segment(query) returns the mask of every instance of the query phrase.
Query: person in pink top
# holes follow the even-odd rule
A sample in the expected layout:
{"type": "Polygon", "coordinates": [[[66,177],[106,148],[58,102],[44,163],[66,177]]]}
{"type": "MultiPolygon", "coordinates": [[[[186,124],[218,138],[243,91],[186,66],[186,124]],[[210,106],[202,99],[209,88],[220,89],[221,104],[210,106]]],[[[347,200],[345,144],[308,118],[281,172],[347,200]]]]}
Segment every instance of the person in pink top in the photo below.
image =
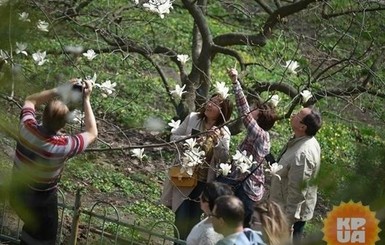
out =
{"type": "Polygon", "coordinates": [[[58,88],[46,90],[28,96],[21,111],[18,138],[16,147],[10,192],[10,203],[12,207],[24,223],[21,234],[20,244],[55,244],[58,225],[57,192],[57,186],[66,160],[82,152],[97,138],[98,132],[96,122],[90,101],[92,86],[91,81],[86,81],[76,89],[82,92],[85,131],[75,135],[68,135],[61,132],[65,126],[68,117],[69,109],[63,102],[56,98],[60,95],[58,88]],[[36,108],[46,103],[40,125],[36,119],[36,108]]]}

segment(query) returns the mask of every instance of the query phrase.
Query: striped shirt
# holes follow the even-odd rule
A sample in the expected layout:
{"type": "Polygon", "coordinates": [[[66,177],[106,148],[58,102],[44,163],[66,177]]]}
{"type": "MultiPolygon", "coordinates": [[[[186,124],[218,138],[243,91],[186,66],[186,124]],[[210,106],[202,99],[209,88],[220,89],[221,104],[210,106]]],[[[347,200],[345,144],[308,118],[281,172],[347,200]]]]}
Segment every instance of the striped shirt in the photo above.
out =
{"type": "Polygon", "coordinates": [[[22,108],[20,117],[19,136],[16,148],[14,160],[14,178],[22,178],[23,183],[27,183],[30,188],[39,191],[47,191],[56,188],[64,166],[64,162],[75,155],[84,151],[87,146],[82,134],[78,134],[74,136],[51,134],[47,134],[44,130],[42,126],[38,124],[35,118],[35,109],[26,106],[22,108]]]}
{"type": "MultiPolygon", "coordinates": [[[[253,157],[253,161],[256,161],[258,164],[264,161],[264,157],[269,153],[270,149],[270,138],[269,133],[261,128],[250,112],[250,108],[248,103],[244,95],[243,91],[239,82],[237,81],[233,87],[235,95],[237,108],[240,116],[242,116],[242,120],[245,127],[247,131],[247,134],[245,138],[238,147],[239,152],[246,151],[249,157],[250,153],[253,157]]],[[[264,188],[265,178],[263,170],[263,165],[261,164],[259,168],[246,180],[244,186],[245,192],[251,200],[258,201],[262,199],[264,192],[264,188]]],[[[242,174],[238,172],[237,175],[237,179],[240,180],[247,176],[247,173],[242,174]]],[[[255,167],[255,165],[249,169],[251,171],[255,167]]]]}

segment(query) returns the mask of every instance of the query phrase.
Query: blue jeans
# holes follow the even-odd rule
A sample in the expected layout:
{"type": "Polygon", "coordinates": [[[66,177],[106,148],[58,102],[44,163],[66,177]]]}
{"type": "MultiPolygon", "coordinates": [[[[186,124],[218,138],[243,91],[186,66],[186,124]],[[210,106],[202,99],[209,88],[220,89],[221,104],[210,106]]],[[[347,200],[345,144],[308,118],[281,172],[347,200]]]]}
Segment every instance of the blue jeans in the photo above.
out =
{"type": "Polygon", "coordinates": [[[305,221],[298,221],[294,223],[293,228],[293,244],[295,245],[299,245],[301,242],[302,237],[304,232],[304,228],[306,223],[305,221]]]}
{"type": "Polygon", "coordinates": [[[241,200],[244,206],[245,215],[244,218],[244,225],[243,223],[244,228],[249,227],[250,227],[250,222],[252,215],[254,211],[254,206],[255,202],[249,198],[247,194],[245,193],[244,188],[242,185],[241,187],[236,190],[235,195],[236,196],[241,200]]]}

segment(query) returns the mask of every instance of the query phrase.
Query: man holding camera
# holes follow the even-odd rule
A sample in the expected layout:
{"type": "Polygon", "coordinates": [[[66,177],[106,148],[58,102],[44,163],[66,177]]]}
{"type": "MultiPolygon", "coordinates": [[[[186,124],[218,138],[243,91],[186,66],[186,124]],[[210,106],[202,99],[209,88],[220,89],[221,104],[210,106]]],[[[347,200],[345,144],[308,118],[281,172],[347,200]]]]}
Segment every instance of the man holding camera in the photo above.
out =
{"type": "MultiPolygon", "coordinates": [[[[12,181],[10,191],[10,204],[24,223],[21,234],[21,244],[35,245],[55,244],[58,225],[57,186],[66,160],[84,151],[88,145],[96,140],[98,132],[96,122],[90,101],[92,86],[91,81],[85,81],[82,85],[83,106],[85,131],[75,135],[68,135],[60,133],[66,124],[69,111],[67,105],[55,98],[61,94],[60,89],[56,88],[33,94],[27,97],[21,112],[18,139],[15,154],[12,181]],[[35,115],[35,109],[47,102],[42,117],[42,124],[38,124],[35,115]]],[[[74,93],[79,89],[73,79],[71,87],[74,93]]]]}

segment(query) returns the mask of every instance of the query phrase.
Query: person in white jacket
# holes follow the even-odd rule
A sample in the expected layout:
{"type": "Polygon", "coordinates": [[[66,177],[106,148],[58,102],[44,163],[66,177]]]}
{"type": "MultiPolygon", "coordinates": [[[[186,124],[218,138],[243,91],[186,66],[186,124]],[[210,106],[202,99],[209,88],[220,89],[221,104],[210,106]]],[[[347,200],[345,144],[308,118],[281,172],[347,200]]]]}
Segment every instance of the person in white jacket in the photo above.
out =
{"type": "Polygon", "coordinates": [[[293,240],[294,244],[299,244],[301,239],[306,221],[310,220],[313,216],[315,206],[317,199],[317,185],[313,182],[318,173],[320,168],[321,152],[320,145],[314,136],[322,126],[322,122],[320,114],[312,108],[303,108],[297,113],[292,115],[291,120],[291,125],[294,135],[288,142],[278,158],[278,163],[283,168],[277,172],[281,179],[275,176],[272,177],[270,193],[270,200],[274,201],[280,204],[286,215],[289,222],[289,227],[293,229],[293,240]]]}
{"type": "Polygon", "coordinates": [[[233,192],[230,186],[226,184],[213,181],[215,182],[207,183],[207,184],[200,197],[200,206],[206,217],[202,221],[195,225],[186,240],[186,245],[215,245],[219,240],[223,238],[223,235],[216,232],[214,230],[212,222],[212,217],[211,215],[214,207],[215,201],[218,197],[225,195],[233,195],[233,192]]]}
{"type": "MultiPolygon", "coordinates": [[[[180,239],[185,240],[193,227],[199,222],[202,214],[200,207],[199,198],[207,182],[215,181],[217,168],[219,163],[226,162],[229,157],[230,135],[229,128],[223,124],[229,120],[232,112],[232,103],[228,98],[224,98],[219,94],[214,94],[201,110],[200,112],[192,112],[185,118],[178,128],[172,131],[171,140],[175,141],[190,137],[196,132],[201,132],[204,134],[197,136],[197,141],[203,141],[209,137],[212,142],[210,149],[205,150],[206,157],[204,163],[199,165],[194,171],[197,177],[197,185],[193,187],[181,187],[177,186],[167,178],[164,183],[163,192],[161,198],[161,203],[170,208],[175,214],[175,225],[178,230],[180,239]]],[[[179,165],[181,160],[181,154],[177,154],[174,164],[179,165]]]]}

